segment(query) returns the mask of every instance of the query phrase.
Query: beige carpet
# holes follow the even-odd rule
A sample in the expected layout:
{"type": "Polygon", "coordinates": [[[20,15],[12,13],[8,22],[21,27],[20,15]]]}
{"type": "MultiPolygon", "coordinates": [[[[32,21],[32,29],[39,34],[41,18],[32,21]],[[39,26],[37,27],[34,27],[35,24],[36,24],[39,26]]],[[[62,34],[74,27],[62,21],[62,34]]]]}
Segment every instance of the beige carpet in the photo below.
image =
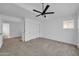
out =
{"type": "Polygon", "coordinates": [[[25,42],[20,41],[21,38],[18,38],[14,39],[8,39],[4,40],[4,43],[3,48],[0,49],[0,55],[5,56],[78,56],[79,54],[79,50],[75,47],[77,46],[70,45],[55,41],[47,39],[40,38],[36,39],[34,39],[30,41],[23,43],[25,42]]]}

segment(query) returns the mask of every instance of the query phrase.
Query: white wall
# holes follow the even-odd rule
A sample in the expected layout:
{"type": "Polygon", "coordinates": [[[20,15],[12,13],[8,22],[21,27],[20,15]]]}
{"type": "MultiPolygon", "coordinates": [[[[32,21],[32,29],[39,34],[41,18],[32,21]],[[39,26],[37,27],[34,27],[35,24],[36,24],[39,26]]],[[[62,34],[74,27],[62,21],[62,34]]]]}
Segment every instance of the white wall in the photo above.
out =
{"type": "Polygon", "coordinates": [[[0,48],[1,48],[3,43],[2,36],[2,25],[1,27],[2,23],[2,19],[0,15],[0,48]]]}
{"type": "Polygon", "coordinates": [[[39,37],[39,22],[33,19],[27,19],[26,17],[25,22],[25,41],[28,41],[35,38],[39,37]]]}
{"type": "Polygon", "coordinates": [[[78,40],[77,45],[79,49],[79,11],[78,13],[78,40]]]}
{"type": "Polygon", "coordinates": [[[77,15],[73,16],[70,16],[56,19],[54,19],[50,17],[48,17],[50,18],[46,20],[48,21],[44,21],[42,24],[41,22],[41,35],[42,37],[54,40],[63,42],[73,44],[77,44],[77,15]],[[65,20],[74,20],[74,27],[76,28],[72,29],[66,29],[68,30],[64,29],[63,28],[63,21],[65,20]]]}
{"type": "Polygon", "coordinates": [[[3,42],[2,35],[0,35],[0,49],[2,46],[3,42]]]}
{"type": "Polygon", "coordinates": [[[17,37],[22,36],[22,32],[24,31],[24,27],[22,22],[12,22],[14,23],[10,23],[10,37],[17,37]]]}
{"type": "MultiPolygon", "coordinates": [[[[70,16],[58,18],[54,19],[50,17],[45,20],[40,22],[40,23],[34,20],[30,19],[27,19],[26,17],[25,21],[26,25],[25,23],[25,37],[26,41],[39,37],[48,38],[49,39],[58,41],[67,43],[72,44],[78,45],[77,44],[77,40],[78,42],[77,37],[77,29],[78,31],[77,25],[78,27],[77,22],[77,15],[72,15],[74,16],[70,16]],[[74,29],[63,29],[63,21],[66,20],[74,20],[74,29]]],[[[42,20],[43,20],[43,19],[42,18],[42,20]]]]}

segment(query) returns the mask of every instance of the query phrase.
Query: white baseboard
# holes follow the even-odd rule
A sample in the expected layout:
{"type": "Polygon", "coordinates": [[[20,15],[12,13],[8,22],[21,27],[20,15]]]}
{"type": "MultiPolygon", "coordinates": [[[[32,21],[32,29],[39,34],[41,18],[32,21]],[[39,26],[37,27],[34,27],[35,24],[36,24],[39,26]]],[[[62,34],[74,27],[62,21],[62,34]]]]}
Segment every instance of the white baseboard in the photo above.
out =
{"type": "Polygon", "coordinates": [[[77,44],[71,42],[63,41],[58,40],[54,38],[52,39],[53,38],[41,37],[37,37],[35,38],[29,39],[25,39],[25,41],[29,41],[37,38],[46,38],[47,39],[56,41],[68,44],[77,46],[77,44]]]}

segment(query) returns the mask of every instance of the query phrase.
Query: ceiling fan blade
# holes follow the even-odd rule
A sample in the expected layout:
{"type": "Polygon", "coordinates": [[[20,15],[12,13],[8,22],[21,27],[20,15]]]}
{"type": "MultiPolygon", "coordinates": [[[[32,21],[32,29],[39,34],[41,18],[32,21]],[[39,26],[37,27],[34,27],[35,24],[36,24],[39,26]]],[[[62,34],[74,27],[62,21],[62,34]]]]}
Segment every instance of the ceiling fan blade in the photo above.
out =
{"type": "Polygon", "coordinates": [[[42,14],[42,15],[46,12],[49,7],[49,5],[47,5],[42,14]]]}
{"type": "Polygon", "coordinates": [[[43,13],[37,10],[33,9],[33,11],[40,13],[43,13]]]}
{"type": "Polygon", "coordinates": [[[44,14],[54,14],[56,12],[47,12],[44,14]]]}
{"type": "Polygon", "coordinates": [[[41,14],[37,15],[35,16],[37,17],[41,15],[41,14]]]}

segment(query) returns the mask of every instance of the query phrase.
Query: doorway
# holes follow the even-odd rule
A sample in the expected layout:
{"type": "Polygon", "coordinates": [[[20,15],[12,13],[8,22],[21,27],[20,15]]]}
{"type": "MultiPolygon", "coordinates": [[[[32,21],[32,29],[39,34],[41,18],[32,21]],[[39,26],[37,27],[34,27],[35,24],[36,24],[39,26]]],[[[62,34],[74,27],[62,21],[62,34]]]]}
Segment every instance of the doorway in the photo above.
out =
{"type": "Polygon", "coordinates": [[[2,27],[3,31],[2,29],[3,34],[3,38],[9,38],[10,36],[10,24],[8,23],[3,23],[2,27]]]}
{"type": "Polygon", "coordinates": [[[2,26],[3,39],[3,40],[6,39],[13,39],[20,38],[22,40],[20,41],[25,41],[25,37],[24,39],[25,35],[24,32],[25,34],[24,30],[25,31],[24,21],[20,21],[16,22],[12,21],[3,21],[2,26]]]}

